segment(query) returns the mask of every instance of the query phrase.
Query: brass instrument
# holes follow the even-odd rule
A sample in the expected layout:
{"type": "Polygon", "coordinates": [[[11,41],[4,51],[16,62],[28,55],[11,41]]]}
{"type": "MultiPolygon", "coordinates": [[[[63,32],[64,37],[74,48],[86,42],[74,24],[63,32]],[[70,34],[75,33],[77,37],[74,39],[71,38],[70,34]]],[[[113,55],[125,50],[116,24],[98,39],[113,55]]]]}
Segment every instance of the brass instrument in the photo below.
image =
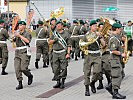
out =
{"type": "Polygon", "coordinates": [[[104,26],[101,32],[100,31],[101,35],[105,38],[108,38],[109,34],[109,30],[113,27],[112,26],[115,22],[114,20],[107,18],[103,18],[102,16],[100,19],[103,23],[104,21],[104,26]]]}
{"type": "Polygon", "coordinates": [[[126,40],[125,38],[124,47],[124,53],[127,55],[122,59],[124,64],[126,64],[128,62],[129,58],[129,56],[131,52],[127,50],[128,40],[126,36],[125,35],[126,40]]]}
{"type": "Polygon", "coordinates": [[[13,39],[14,39],[14,36],[15,30],[19,20],[19,16],[15,16],[13,19],[12,24],[12,35],[13,35],[11,39],[13,47],[14,49],[16,46],[16,44],[13,39]]]}
{"type": "Polygon", "coordinates": [[[94,33],[90,33],[88,32],[86,36],[87,40],[87,42],[86,42],[81,39],[80,38],[79,45],[80,49],[84,52],[85,55],[88,55],[89,51],[88,53],[88,46],[93,43],[97,40],[99,36],[94,33]]]}
{"type": "Polygon", "coordinates": [[[107,50],[108,46],[107,47],[109,36],[110,36],[110,32],[109,31],[111,30],[112,26],[115,22],[114,20],[107,18],[105,18],[101,17],[100,20],[105,23],[104,24],[103,28],[100,33],[104,38],[105,42],[106,42],[106,46],[102,47],[101,48],[102,53],[103,53],[107,50]]]}

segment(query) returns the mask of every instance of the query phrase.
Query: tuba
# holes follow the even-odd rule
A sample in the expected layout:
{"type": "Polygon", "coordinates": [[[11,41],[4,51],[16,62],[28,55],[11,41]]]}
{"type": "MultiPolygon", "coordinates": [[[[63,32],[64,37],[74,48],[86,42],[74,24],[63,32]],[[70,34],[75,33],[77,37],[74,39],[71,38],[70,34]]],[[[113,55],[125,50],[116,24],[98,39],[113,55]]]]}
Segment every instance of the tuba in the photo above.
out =
{"type": "Polygon", "coordinates": [[[100,19],[103,23],[104,21],[104,26],[101,32],[100,31],[101,35],[105,38],[108,38],[109,34],[109,30],[113,27],[112,26],[115,22],[114,20],[107,18],[103,18],[102,16],[100,19]]]}
{"type": "Polygon", "coordinates": [[[102,49],[102,53],[103,53],[107,50],[107,46],[110,34],[110,30],[112,29],[112,25],[116,22],[115,21],[109,18],[107,18],[101,17],[100,19],[104,24],[103,28],[100,33],[104,38],[105,42],[106,42],[106,46],[104,47],[102,47],[101,51],[102,49]]]}
{"type": "Polygon", "coordinates": [[[129,56],[131,52],[127,50],[128,40],[126,36],[125,39],[126,37],[124,44],[124,52],[126,55],[122,60],[125,65],[128,61],[129,60],[129,56]]]}
{"type": "Polygon", "coordinates": [[[88,42],[86,42],[81,39],[80,38],[79,45],[80,49],[84,52],[85,55],[88,55],[89,51],[88,53],[88,46],[93,43],[97,40],[99,36],[94,33],[89,33],[89,31],[86,35],[87,41],[88,42]]]}

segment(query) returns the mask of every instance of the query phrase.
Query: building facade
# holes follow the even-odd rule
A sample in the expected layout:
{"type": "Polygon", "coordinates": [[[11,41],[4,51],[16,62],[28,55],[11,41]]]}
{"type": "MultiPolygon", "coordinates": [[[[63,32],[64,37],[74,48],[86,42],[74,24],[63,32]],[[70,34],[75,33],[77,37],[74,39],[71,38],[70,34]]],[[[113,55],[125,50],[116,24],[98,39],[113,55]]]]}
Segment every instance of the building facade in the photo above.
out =
{"type": "Polygon", "coordinates": [[[71,20],[76,19],[93,19],[101,17],[99,16],[104,16],[114,18],[114,17],[122,21],[126,21],[131,20],[133,19],[133,8],[132,3],[133,5],[133,0],[30,0],[30,4],[31,8],[35,10],[35,13],[34,18],[37,19],[41,18],[38,12],[35,8],[31,2],[34,3],[40,12],[43,16],[45,18],[50,18],[50,12],[60,7],[64,7],[65,9],[65,14],[60,18],[67,18],[71,20]],[[110,6],[111,6],[119,8],[119,10],[118,11],[110,12],[103,12],[103,9],[110,6]]]}
{"type": "Polygon", "coordinates": [[[14,12],[18,14],[22,20],[26,20],[26,16],[28,9],[28,0],[8,0],[10,1],[9,4],[9,10],[14,12]]]}

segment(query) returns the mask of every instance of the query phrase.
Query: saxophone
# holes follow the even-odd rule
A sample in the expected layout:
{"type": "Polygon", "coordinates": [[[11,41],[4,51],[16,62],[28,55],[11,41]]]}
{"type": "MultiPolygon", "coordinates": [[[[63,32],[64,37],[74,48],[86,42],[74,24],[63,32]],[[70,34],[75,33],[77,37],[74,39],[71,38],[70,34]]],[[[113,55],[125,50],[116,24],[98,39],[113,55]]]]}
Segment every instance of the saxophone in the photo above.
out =
{"type": "Polygon", "coordinates": [[[80,49],[84,52],[85,55],[88,55],[89,51],[88,53],[88,46],[93,43],[97,40],[99,36],[94,33],[89,33],[88,31],[86,35],[87,41],[88,42],[83,41],[83,39],[80,39],[79,44],[80,49]]]}
{"type": "Polygon", "coordinates": [[[127,48],[128,40],[126,36],[125,39],[126,37],[124,44],[124,53],[127,55],[122,59],[124,64],[126,64],[127,63],[129,59],[130,51],[127,50],[127,48]]]}

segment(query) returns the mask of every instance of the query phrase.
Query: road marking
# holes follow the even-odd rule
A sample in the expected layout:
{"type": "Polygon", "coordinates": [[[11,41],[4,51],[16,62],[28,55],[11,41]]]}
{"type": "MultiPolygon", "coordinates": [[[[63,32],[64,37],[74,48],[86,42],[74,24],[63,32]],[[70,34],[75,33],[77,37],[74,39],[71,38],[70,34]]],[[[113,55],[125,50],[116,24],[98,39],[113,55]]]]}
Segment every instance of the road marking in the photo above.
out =
{"type": "Polygon", "coordinates": [[[52,89],[36,97],[37,98],[48,98],[56,94],[61,92],[62,91],[67,89],[73,86],[74,85],[75,85],[80,82],[83,81],[84,77],[83,79],[83,76],[81,76],[69,82],[65,83],[65,88],[64,89],[60,89],[58,88],[52,89]]]}

